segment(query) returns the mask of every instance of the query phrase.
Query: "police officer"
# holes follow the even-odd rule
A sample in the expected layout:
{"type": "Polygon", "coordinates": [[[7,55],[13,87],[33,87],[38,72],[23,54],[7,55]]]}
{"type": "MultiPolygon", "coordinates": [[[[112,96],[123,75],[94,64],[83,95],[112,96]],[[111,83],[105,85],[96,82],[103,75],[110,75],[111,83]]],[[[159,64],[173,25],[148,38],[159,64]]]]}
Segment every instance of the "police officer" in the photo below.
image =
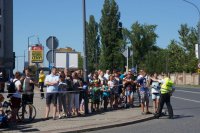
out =
{"type": "Polygon", "coordinates": [[[172,80],[168,77],[166,76],[168,75],[164,75],[164,78],[162,82],[160,93],[161,93],[160,97],[160,101],[158,109],[158,111],[155,115],[155,118],[159,118],[161,115],[164,104],[165,102],[166,104],[168,109],[169,117],[167,118],[172,119],[173,119],[173,111],[170,101],[171,96],[175,89],[173,86],[173,84],[172,80]]]}

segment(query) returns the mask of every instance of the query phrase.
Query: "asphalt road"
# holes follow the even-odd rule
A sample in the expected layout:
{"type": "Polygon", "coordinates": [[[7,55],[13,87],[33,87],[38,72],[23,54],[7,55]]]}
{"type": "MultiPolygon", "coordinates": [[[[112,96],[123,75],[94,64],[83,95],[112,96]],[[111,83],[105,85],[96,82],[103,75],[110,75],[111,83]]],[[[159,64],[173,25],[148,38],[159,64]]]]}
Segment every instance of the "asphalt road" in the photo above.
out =
{"type": "Polygon", "coordinates": [[[167,117],[163,117],[159,119],[155,119],[148,121],[131,125],[129,125],[121,127],[107,129],[97,130],[99,131],[89,132],[92,133],[200,133],[200,89],[182,88],[177,88],[176,92],[173,95],[172,100],[172,104],[174,111],[174,119],[167,119],[167,117]]]}

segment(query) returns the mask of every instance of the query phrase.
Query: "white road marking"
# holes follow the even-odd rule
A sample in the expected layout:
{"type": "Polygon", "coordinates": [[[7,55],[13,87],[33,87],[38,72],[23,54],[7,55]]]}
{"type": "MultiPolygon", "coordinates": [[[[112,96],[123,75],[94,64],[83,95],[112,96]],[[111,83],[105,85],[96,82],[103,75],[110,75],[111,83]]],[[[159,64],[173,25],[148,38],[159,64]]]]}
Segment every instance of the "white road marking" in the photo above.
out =
{"type": "Polygon", "coordinates": [[[176,89],[175,91],[176,93],[176,91],[179,92],[191,93],[196,94],[200,94],[200,92],[189,91],[181,90],[176,89]]]}
{"type": "Polygon", "coordinates": [[[200,103],[200,101],[189,99],[179,97],[171,96],[174,98],[183,100],[188,101],[199,103],[200,103]]]}

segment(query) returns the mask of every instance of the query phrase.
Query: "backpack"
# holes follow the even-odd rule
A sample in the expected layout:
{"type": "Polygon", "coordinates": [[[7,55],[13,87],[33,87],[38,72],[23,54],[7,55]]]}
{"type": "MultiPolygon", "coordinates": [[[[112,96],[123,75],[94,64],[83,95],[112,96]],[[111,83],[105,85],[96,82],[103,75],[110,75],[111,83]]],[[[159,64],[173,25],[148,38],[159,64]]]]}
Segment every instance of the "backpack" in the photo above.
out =
{"type": "Polygon", "coordinates": [[[8,89],[7,89],[9,94],[8,94],[7,98],[9,98],[16,92],[15,83],[16,82],[19,80],[15,80],[14,82],[12,81],[9,86],[8,89]]]}

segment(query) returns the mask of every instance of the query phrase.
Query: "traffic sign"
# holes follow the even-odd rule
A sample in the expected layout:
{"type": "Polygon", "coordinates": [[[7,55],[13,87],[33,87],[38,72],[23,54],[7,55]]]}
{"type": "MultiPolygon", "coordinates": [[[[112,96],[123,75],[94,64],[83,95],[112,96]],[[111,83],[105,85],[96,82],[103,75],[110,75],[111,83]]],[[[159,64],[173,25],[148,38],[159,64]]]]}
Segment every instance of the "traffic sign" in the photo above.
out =
{"type": "Polygon", "coordinates": [[[198,73],[200,74],[200,69],[198,69],[198,73]]]}
{"type": "Polygon", "coordinates": [[[46,45],[50,50],[55,49],[58,47],[59,43],[58,44],[58,40],[55,36],[51,36],[49,37],[48,37],[46,41],[46,45]]]}
{"type": "Polygon", "coordinates": [[[128,56],[128,58],[133,55],[133,51],[132,51],[128,48],[126,49],[125,50],[122,54],[125,55],[123,56],[127,58],[128,56]]]}
{"type": "Polygon", "coordinates": [[[200,70],[200,63],[198,63],[198,67],[200,70]]]}
{"type": "Polygon", "coordinates": [[[54,54],[53,56],[53,50],[49,50],[46,55],[46,57],[49,62],[49,63],[53,63],[53,58],[54,54]]]}

